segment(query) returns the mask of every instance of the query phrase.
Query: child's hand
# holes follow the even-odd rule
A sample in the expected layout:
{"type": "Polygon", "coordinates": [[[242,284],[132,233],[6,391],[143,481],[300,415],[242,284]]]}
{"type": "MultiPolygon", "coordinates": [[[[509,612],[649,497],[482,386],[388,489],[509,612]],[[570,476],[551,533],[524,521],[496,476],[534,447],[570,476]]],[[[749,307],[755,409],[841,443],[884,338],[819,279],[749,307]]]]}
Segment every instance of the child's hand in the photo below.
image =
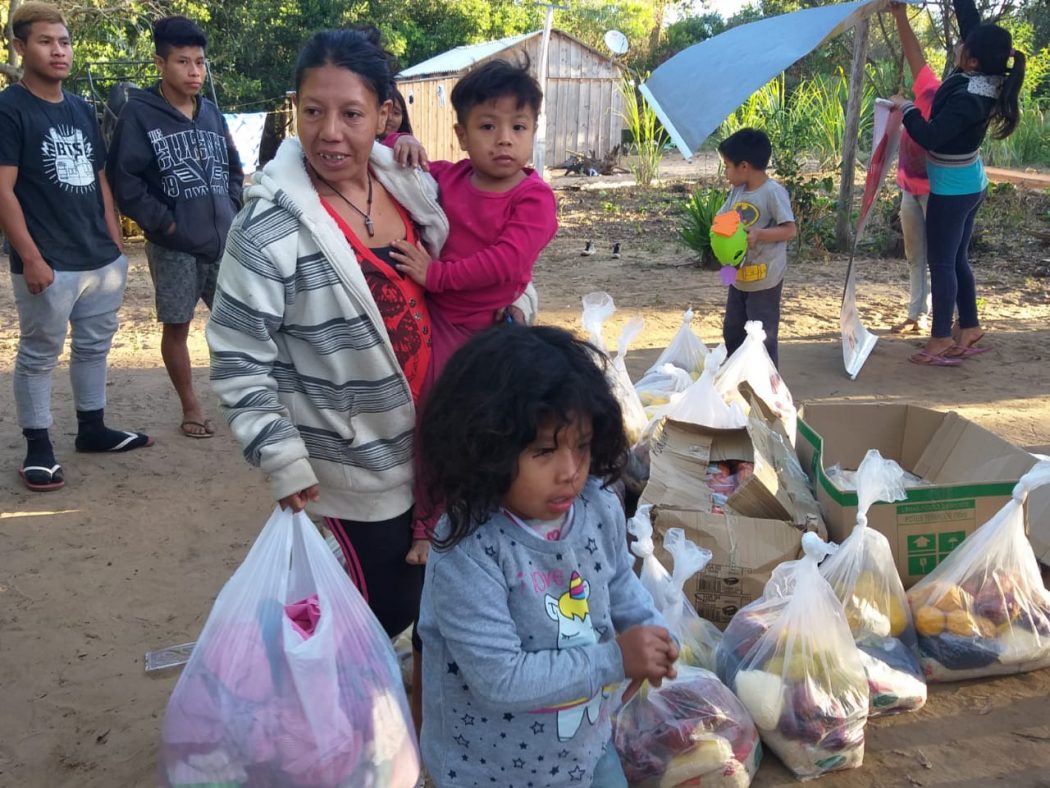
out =
{"type": "Polygon", "coordinates": [[[758,229],[751,229],[747,231],[748,246],[749,250],[753,250],[757,244],[757,243],[761,241],[758,234],[762,231],[758,229]]]}
{"type": "Polygon", "coordinates": [[[428,557],[430,544],[429,540],[423,539],[414,539],[410,549],[405,558],[406,563],[413,565],[422,565],[426,564],[428,557]]]}
{"type": "Polygon", "coordinates": [[[893,103],[896,110],[902,109],[905,104],[910,100],[899,94],[895,95],[890,97],[889,101],[893,103]]]}
{"type": "Polygon", "coordinates": [[[391,253],[391,257],[396,261],[398,270],[419,284],[425,287],[427,270],[432,260],[431,255],[419,241],[414,245],[405,240],[401,239],[393,241],[390,245],[395,249],[391,253]]]}
{"type": "Polygon", "coordinates": [[[655,686],[659,686],[663,678],[674,678],[677,674],[673,664],[678,656],[678,648],[665,628],[657,626],[637,626],[629,629],[616,638],[621,651],[626,678],[639,681],[647,680],[655,686]]]}
{"type": "Polygon", "coordinates": [[[393,148],[394,158],[401,167],[418,167],[429,173],[429,160],[422,144],[414,137],[410,135],[399,136],[395,143],[393,148]]]}

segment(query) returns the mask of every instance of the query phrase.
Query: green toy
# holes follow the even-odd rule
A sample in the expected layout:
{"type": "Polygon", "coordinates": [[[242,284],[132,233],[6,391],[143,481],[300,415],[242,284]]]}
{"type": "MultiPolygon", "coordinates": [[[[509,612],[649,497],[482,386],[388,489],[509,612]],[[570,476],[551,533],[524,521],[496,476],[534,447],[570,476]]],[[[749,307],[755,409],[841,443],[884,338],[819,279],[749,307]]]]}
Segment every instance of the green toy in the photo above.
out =
{"type": "Polygon", "coordinates": [[[745,257],[748,246],[748,237],[745,228],[736,211],[730,211],[716,216],[712,224],[710,235],[711,248],[717,260],[724,266],[739,267],[745,257]]]}

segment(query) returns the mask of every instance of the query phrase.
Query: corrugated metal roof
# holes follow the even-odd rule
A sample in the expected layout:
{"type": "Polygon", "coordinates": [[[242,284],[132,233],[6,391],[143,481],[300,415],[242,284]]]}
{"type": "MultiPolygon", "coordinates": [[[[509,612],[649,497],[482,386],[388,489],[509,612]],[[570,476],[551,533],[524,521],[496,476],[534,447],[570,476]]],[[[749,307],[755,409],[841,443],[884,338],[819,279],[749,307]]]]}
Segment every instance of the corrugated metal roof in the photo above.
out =
{"type": "Polygon", "coordinates": [[[446,74],[456,74],[472,65],[541,33],[541,31],[535,31],[493,41],[470,45],[460,46],[431,58],[402,71],[396,76],[400,80],[446,74]]]}

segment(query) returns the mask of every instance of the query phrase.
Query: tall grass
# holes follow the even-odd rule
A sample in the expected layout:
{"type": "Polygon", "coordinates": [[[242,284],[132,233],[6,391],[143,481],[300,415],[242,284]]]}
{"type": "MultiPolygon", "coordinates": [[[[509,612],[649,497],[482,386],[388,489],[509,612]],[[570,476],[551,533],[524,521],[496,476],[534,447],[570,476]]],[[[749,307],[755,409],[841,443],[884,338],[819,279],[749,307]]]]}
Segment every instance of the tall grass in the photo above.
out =
{"type": "Polygon", "coordinates": [[[1003,140],[996,140],[989,135],[983,147],[985,161],[992,166],[1014,167],[1027,165],[1032,166],[1050,167],[1050,102],[1031,100],[1022,109],[1021,118],[1013,134],[1003,140]]]}
{"type": "MultiPolygon", "coordinates": [[[[665,148],[669,140],[668,134],[660,123],[654,111],[643,99],[637,90],[635,77],[627,73],[619,84],[624,106],[622,114],[627,130],[632,140],[635,157],[628,160],[627,166],[639,185],[649,187],[656,178],[665,148]]],[[[649,75],[645,74],[638,79],[636,83],[641,83],[649,75]]]]}

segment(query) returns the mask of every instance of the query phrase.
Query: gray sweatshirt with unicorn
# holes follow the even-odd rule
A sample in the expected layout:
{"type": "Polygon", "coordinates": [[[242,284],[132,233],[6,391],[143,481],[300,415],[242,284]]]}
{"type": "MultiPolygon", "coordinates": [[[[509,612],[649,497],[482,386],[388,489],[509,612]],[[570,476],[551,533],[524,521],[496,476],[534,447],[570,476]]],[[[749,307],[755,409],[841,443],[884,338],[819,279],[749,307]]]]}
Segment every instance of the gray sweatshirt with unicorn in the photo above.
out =
{"type": "MultiPolygon", "coordinates": [[[[427,567],[419,624],[423,644],[424,722],[421,739],[423,759],[432,780],[441,788],[482,785],[549,786],[590,786],[593,768],[611,742],[610,717],[625,675],[616,634],[638,624],[666,625],[632,569],[633,561],[627,549],[624,514],[618,500],[592,477],[573,505],[570,524],[559,541],[547,541],[512,516],[498,512],[473,534],[448,551],[432,551],[427,567]]],[[[445,520],[438,525],[438,536],[445,535],[445,520]]]]}

